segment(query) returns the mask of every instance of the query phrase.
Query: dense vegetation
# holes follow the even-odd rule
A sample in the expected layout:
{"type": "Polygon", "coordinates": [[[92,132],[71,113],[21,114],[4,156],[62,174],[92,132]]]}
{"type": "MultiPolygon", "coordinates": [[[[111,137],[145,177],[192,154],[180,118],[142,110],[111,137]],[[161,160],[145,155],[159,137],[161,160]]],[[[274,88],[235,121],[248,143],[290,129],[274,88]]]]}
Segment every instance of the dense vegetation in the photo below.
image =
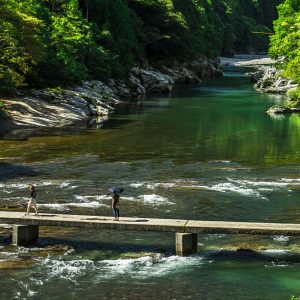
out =
{"type": "MultiPolygon", "coordinates": [[[[285,2],[278,6],[279,18],[274,22],[274,26],[275,34],[271,38],[271,43],[270,52],[271,56],[277,58],[281,58],[282,63],[279,67],[283,68],[283,73],[286,77],[291,78],[298,83],[300,83],[300,0],[286,0],[285,2]]],[[[300,99],[300,88],[296,91],[291,91],[290,96],[292,100],[300,99]]]]}
{"type": "Polygon", "coordinates": [[[112,77],[124,77],[131,67],[137,64],[160,62],[171,63],[176,60],[181,61],[190,60],[200,54],[212,57],[222,54],[229,55],[235,52],[266,51],[268,44],[266,36],[252,32],[270,32],[272,20],[276,18],[276,6],[281,0],[84,0],[0,0],[0,94],[13,94],[17,88],[25,86],[39,87],[60,85],[90,78],[105,80],[112,77]]]}

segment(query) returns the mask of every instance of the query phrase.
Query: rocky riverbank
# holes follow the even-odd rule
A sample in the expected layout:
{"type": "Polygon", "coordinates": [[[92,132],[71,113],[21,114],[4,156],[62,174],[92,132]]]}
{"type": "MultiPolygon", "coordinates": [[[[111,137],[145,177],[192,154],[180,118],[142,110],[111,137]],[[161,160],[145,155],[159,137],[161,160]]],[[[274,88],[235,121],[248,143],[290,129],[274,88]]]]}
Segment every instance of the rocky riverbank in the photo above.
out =
{"type": "Polygon", "coordinates": [[[279,105],[275,105],[271,107],[266,112],[271,115],[277,114],[296,113],[300,113],[300,108],[299,103],[295,103],[292,99],[291,94],[292,96],[292,91],[296,90],[298,87],[297,83],[293,82],[293,80],[281,76],[281,71],[273,67],[265,67],[252,74],[252,79],[255,84],[254,87],[261,92],[270,93],[282,94],[286,95],[286,100],[283,104],[279,105]]]}
{"type": "Polygon", "coordinates": [[[257,71],[250,73],[251,77],[251,81],[255,84],[254,86],[257,90],[261,92],[268,93],[285,94],[287,99],[282,105],[277,105],[273,106],[267,110],[267,113],[271,115],[276,114],[294,113],[295,112],[300,113],[300,106],[299,101],[293,101],[292,96],[292,91],[297,89],[298,85],[290,79],[286,78],[281,75],[281,70],[279,70],[274,67],[275,61],[266,56],[254,55],[238,55],[232,58],[220,57],[222,66],[228,66],[251,67],[255,68],[257,71]]]}
{"type": "Polygon", "coordinates": [[[221,65],[224,67],[228,66],[247,67],[252,67],[259,68],[262,66],[267,66],[275,63],[276,62],[269,57],[265,55],[259,55],[239,54],[241,55],[236,55],[233,57],[219,57],[221,65]]]}
{"type": "Polygon", "coordinates": [[[112,79],[105,83],[96,80],[88,81],[84,81],[81,85],[62,88],[54,88],[38,90],[19,91],[18,96],[12,99],[1,99],[5,104],[8,117],[4,120],[0,126],[0,130],[5,131],[21,128],[40,128],[63,127],[81,121],[87,121],[91,125],[100,126],[108,118],[109,114],[115,110],[116,105],[122,101],[128,101],[135,98],[151,94],[170,93],[175,85],[181,83],[199,83],[205,78],[222,76],[220,63],[219,59],[211,60],[204,57],[200,57],[190,63],[182,64],[175,64],[171,67],[163,66],[154,68],[149,66],[146,68],[134,68],[128,78],[123,80],[116,80],[112,79]]]}

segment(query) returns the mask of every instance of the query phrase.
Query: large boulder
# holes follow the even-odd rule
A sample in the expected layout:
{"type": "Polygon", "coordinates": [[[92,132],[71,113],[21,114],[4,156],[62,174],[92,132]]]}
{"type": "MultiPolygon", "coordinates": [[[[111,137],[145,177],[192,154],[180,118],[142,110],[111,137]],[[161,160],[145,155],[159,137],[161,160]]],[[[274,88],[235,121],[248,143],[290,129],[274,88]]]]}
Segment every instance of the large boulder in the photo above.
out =
{"type": "Polygon", "coordinates": [[[219,59],[211,60],[201,56],[189,63],[183,65],[188,69],[191,70],[197,74],[201,79],[213,77],[219,77],[223,76],[223,73],[221,69],[220,61],[219,59]]]}
{"type": "Polygon", "coordinates": [[[140,82],[145,89],[147,93],[166,93],[171,91],[174,85],[174,81],[171,76],[162,73],[156,70],[152,69],[133,68],[132,75],[140,80],[140,82]]]}

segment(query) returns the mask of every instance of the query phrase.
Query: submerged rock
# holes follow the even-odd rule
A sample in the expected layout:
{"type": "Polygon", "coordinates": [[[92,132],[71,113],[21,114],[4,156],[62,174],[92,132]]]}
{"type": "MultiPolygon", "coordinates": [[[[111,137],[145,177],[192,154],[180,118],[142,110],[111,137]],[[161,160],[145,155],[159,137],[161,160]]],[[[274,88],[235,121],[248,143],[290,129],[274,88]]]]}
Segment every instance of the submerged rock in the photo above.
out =
{"type": "Polygon", "coordinates": [[[63,244],[58,244],[56,245],[48,246],[43,249],[44,251],[49,252],[47,251],[54,252],[60,252],[73,251],[74,249],[75,248],[69,245],[63,244]]]}
{"type": "Polygon", "coordinates": [[[0,270],[21,269],[29,268],[36,263],[36,260],[31,257],[28,257],[24,256],[26,257],[12,258],[14,259],[1,260],[0,263],[0,270]]]}

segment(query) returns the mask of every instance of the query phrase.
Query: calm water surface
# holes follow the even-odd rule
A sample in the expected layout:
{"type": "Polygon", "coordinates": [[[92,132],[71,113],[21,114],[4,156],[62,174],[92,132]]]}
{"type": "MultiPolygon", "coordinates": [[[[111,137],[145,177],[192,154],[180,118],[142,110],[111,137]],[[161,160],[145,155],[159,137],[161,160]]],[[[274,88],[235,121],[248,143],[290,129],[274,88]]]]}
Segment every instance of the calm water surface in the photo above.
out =
{"type": "MultiPolygon", "coordinates": [[[[125,192],[121,198],[121,214],[128,216],[217,220],[283,222],[300,222],[300,115],[272,118],[264,113],[270,105],[282,101],[281,97],[260,94],[253,89],[248,78],[241,72],[232,69],[224,78],[197,86],[178,88],[169,96],[147,99],[119,107],[116,113],[101,129],[69,129],[43,134],[36,133],[32,138],[13,139],[11,134],[0,139],[0,209],[21,210],[26,205],[28,184],[32,182],[37,185],[39,206],[42,211],[78,214],[111,215],[109,187],[115,185],[125,187],[125,192]]],[[[291,294],[300,295],[300,255],[299,238],[276,236],[267,237],[220,235],[199,235],[198,255],[186,258],[176,257],[174,253],[174,234],[122,232],[69,228],[42,228],[40,241],[36,248],[18,248],[9,245],[11,228],[5,225],[0,230],[0,299],[273,299],[289,299],[291,294]],[[58,251],[58,247],[52,245],[64,245],[64,251],[58,251]]]]}

